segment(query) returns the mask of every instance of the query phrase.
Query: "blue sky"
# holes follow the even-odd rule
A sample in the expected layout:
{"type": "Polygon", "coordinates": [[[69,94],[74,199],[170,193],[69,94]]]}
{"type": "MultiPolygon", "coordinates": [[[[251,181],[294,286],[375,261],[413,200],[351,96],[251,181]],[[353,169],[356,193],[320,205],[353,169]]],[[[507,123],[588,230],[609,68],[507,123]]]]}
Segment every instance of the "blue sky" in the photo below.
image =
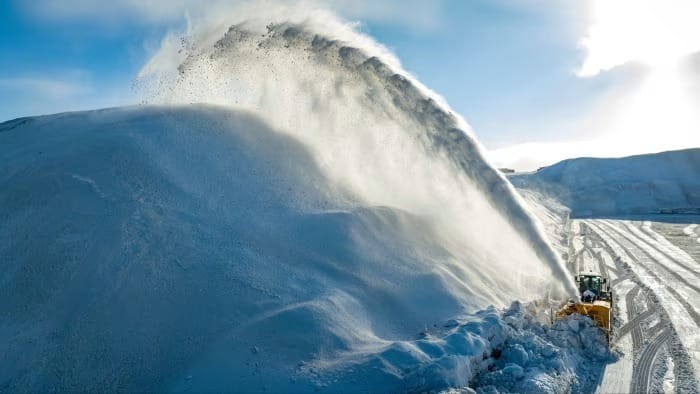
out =
{"type": "MultiPolygon", "coordinates": [[[[477,135],[499,164],[528,168],[563,158],[553,154],[556,149],[563,155],[592,155],[605,156],[638,153],[661,146],[648,136],[646,145],[627,149],[595,148],[614,143],[596,140],[600,135],[621,134],[621,126],[611,120],[624,111],[619,102],[636,102],[632,92],[642,91],[649,74],[649,58],[692,55],[698,48],[683,42],[675,54],[626,51],[637,46],[626,37],[616,40],[616,28],[606,30],[604,22],[628,31],[626,24],[636,16],[632,0],[612,0],[627,6],[615,20],[614,10],[595,10],[596,1],[538,0],[383,0],[327,0],[325,4],[347,19],[360,21],[362,30],[395,52],[407,70],[447,100],[473,127],[477,135]],[[600,37],[591,36],[592,26],[599,26],[600,37]],[[619,41],[620,47],[606,47],[604,43],[619,41]],[[625,54],[619,59],[610,54],[625,54]]],[[[96,1],[84,0],[36,0],[31,2],[11,0],[0,2],[0,121],[22,116],[138,103],[138,97],[130,85],[141,67],[158,48],[160,40],[169,29],[182,25],[186,11],[201,3],[188,0],[138,2],[134,0],[96,1]]],[[[700,143],[686,132],[678,134],[672,148],[700,143]]],[[[660,37],[659,49],[668,47],[668,41],[681,42],[676,36],[657,34],[645,38],[648,42],[660,37]]],[[[628,129],[637,123],[621,122],[628,129]]],[[[693,129],[693,124],[677,126],[693,129]]]]}
{"type": "Polygon", "coordinates": [[[458,1],[452,3],[438,26],[430,30],[413,31],[397,25],[368,24],[368,32],[396,52],[406,68],[431,88],[447,98],[448,102],[472,124],[484,143],[495,147],[529,140],[533,132],[545,138],[555,137],[555,131],[542,129],[542,122],[557,122],[581,106],[587,106],[595,95],[606,87],[600,80],[581,80],[574,72],[583,55],[577,46],[578,37],[575,19],[571,9],[543,5],[517,6],[491,1],[458,1]],[[541,111],[543,107],[557,108],[553,111],[541,111]]]}
{"type": "Polygon", "coordinates": [[[72,20],[44,18],[21,5],[20,2],[4,1],[0,5],[0,121],[16,117],[131,103],[135,98],[130,87],[132,78],[149,55],[144,43],[163,34],[165,30],[162,26],[152,27],[142,24],[115,26],[105,25],[87,20],[72,20]]]}

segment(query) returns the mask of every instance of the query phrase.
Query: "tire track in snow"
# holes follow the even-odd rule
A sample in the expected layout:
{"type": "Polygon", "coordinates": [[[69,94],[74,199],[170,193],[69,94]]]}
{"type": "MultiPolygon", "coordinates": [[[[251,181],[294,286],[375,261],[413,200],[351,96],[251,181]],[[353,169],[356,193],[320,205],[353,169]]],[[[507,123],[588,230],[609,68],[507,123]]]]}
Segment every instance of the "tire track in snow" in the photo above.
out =
{"type": "MultiPolygon", "coordinates": [[[[665,233],[655,230],[653,225],[658,223],[646,221],[641,224],[640,229],[650,237],[657,241],[659,245],[664,245],[666,250],[682,252],[680,255],[686,261],[691,264],[696,265],[700,268],[700,262],[692,256],[690,255],[689,251],[682,246],[675,243],[665,233]]],[[[699,236],[695,234],[695,229],[699,226],[696,224],[690,224],[682,229],[683,234],[693,240],[699,236]]]]}
{"type": "Polygon", "coordinates": [[[671,335],[670,331],[666,329],[653,340],[642,352],[639,358],[633,375],[632,390],[633,393],[648,393],[650,390],[651,375],[653,370],[653,365],[659,351],[664,344],[670,339],[671,335]]]}
{"type": "MultiPolygon", "coordinates": [[[[635,325],[631,326],[631,331],[633,346],[633,351],[639,351],[643,340],[641,328],[637,322],[635,325]]],[[[627,301],[632,301],[627,303],[628,315],[630,318],[630,324],[634,322],[632,316],[637,313],[636,306],[634,303],[634,296],[632,297],[627,297],[627,301]]],[[[635,292],[635,296],[639,291],[639,287],[636,287],[637,291],[635,292]]]]}
{"type": "MultiPolygon", "coordinates": [[[[700,315],[686,299],[683,295],[679,294],[676,289],[669,285],[646,265],[641,263],[640,259],[636,256],[624,245],[618,240],[617,245],[629,256],[631,260],[638,263],[646,272],[650,276],[657,280],[684,308],[687,312],[689,316],[698,327],[700,327],[700,315]]],[[[613,240],[616,238],[606,232],[602,228],[598,228],[604,233],[613,240]]]]}
{"type": "MultiPolygon", "coordinates": [[[[609,223],[603,222],[609,229],[617,233],[622,238],[617,238],[620,240],[625,239],[628,245],[627,247],[619,243],[623,248],[629,249],[630,247],[646,255],[649,261],[656,263],[655,265],[680,282],[700,295],[700,287],[694,284],[689,281],[675,270],[663,263],[657,258],[654,257],[651,253],[646,250],[641,248],[635,241],[635,239],[627,235],[624,231],[609,223]]],[[[629,255],[636,261],[642,264],[641,258],[633,253],[629,255]]],[[[661,282],[668,282],[667,279],[661,282]]],[[[658,279],[660,277],[655,274],[658,279]]],[[[648,271],[649,267],[647,267],[648,271]]]]}
{"type": "MultiPolygon", "coordinates": [[[[646,221],[640,228],[651,237],[663,244],[668,248],[672,250],[674,249],[678,249],[686,253],[688,258],[687,260],[700,265],[700,262],[688,253],[682,246],[677,244],[663,232],[658,231],[653,228],[653,224],[659,225],[659,223],[646,221]]],[[[699,234],[695,232],[699,230],[698,224],[689,224],[680,231],[692,241],[700,242],[699,234]]],[[[668,225],[673,226],[670,222],[668,225]]]]}
{"type": "MultiPolygon", "coordinates": [[[[605,263],[600,253],[595,251],[596,241],[592,235],[596,234],[586,226],[585,223],[581,223],[581,228],[584,235],[582,235],[583,248],[578,255],[582,258],[579,264],[579,267],[585,267],[585,253],[587,253],[590,259],[596,259],[599,273],[606,277],[609,277],[608,271],[608,267],[605,263]]],[[[585,270],[579,269],[579,273],[585,270]]]]}
{"type": "MultiPolygon", "coordinates": [[[[678,257],[682,258],[688,261],[690,265],[697,267],[697,270],[700,271],[700,243],[695,232],[698,229],[692,225],[673,223],[665,223],[653,222],[651,229],[661,237],[666,240],[666,244],[673,245],[668,249],[672,251],[681,249],[684,253],[679,253],[678,257]]],[[[700,215],[694,220],[700,222],[700,215]]]]}
{"type": "MultiPolygon", "coordinates": [[[[606,220],[605,222],[611,227],[616,230],[638,248],[655,261],[668,268],[674,271],[687,271],[688,274],[697,276],[700,280],[700,270],[696,267],[692,267],[682,262],[667,251],[657,242],[649,236],[645,234],[632,224],[621,223],[625,228],[618,227],[612,221],[606,220]]],[[[691,259],[693,265],[697,265],[695,261],[691,259]]]]}
{"type": "Polygon", "coordinates": [[[611,282],[611,287],[615,287],[616,286],[623,281],[628,279],[628,277],[624,276],[619,276],[619,277],[612,281],[611,282]]]}
{"type": "MultiPolygon", "coordinates": [[[[679,329],[686,333],[696,330],[699,322],[695,321],[695,329],[687,323],[693,324],[682,316],[682,310],[670,303],[665,303],[675,315],[672,319],[661,303],[669,295],[663,296],[664,289],[669,292],[670,300],[674,299],[682,303],[674,289],[667,288],[654,273],[639,263],[638,258],[634,255],[618,240],[613,237],[602,228],[602,220],[595,223],[589,223],[589,225],[603,241],[606,249],[614,259],[616,266],[621,266],[619,251],[627,255],[632,263],[637,262],[637,267],[642,270],[642,274],[633,269],[630,273],[633,282],[645,287],[649,285],[640,280],[645,276],[650,279],[655,279],[662,287],[652,293],[655,297],[647,305],[655,307],[660,317],[660,322],[648,330],[647,337],[652,338],[663,330],[669,333],[669,339],[664,340],[668,348],[673,349],[670,353],[674,363],[675,389],[683,389],[698,393],[696,377],[700,369],[696,366],[698,358],[697,347],[692,338],[682,337],[677,333],[679,329]],[[662,300],[658,299],[657,291],[663,295],[662,300]],[[675,327],[677,323],[679,327],[675,327]]],[[[655,349],[649,349],[644,359],[638,358],[635,362],[635,373],[637,374],[631,383],[632,392],[648,392],[639,390],[649,389],[650,373],[646,373],[647,379],[641,382],[634,380],[642,377],[636,371],[640,369],[637,365],[641,360],[649,366],[649,372],[653,371],[655,358],[653,356],[649,365],[649,354],[655,349]]],[[[634,307],[634,303],[627,307],[634,307]]],[[[683,305],[686,309],[688,305],[683,305]]]]}
{"type": "MultiPolygon", "coordinates": [[[[683,295],[679,294],[676,289],[669,285],[654,272],[647,267],[643,266],[648,275],[655,279],[682,305],[696,325],[700,328],[700,315],[686,299],[683,295]]],[[[618,242],[618,244],[628,255],[631,259],[641,265],[643,265],[637,257],[625,246],[618,242]]],[[[612,240],[615,238],[608,234],[612,240]]]]}
{"type": "MultiPolygon", "coordinates": [[[[637,315],[629,320],[627,324],[620,328],[616,337],[615,342],[627,334],[631,332],[632,333],[633,347],[636,351],[640,347],[643,341],[640,323],[647,318],[656,313],[656,309],[657,308],[653,307],[642,313],[637,315]]],[[[633,315],[630,312],[629,303],[628,304],[628,315],[633,315]]],[[[640,289],[637,286],[636,289],[640,289]]]]}
{"type": "MultiPolygon", "coordinates": [[[[667,251],[670,246],[662,247],[662,241],[655,236],[648,233],[653,229],[645,229],[643,226],[641,230],[632,224],[626,223],[626,227],[630,230],[628,233],[629,234],[637,239],[643,244],[664,256],[669,260],[693,274],[700,279],[700,271],[698,270],[697,263],[689,255],[687,259],[682,259],[683,261],[677,256],[675,256],[667,251]],[[692,261],[696,267],[693,267],[686,265],[692,261]]],[[[665,242],[670,244],[670,242],[658,234],[653,232],[665,242]]],[[[682,250],[674,245],[670,245],[682,252],[682,250]]]]}
{"type": "MultiPolygon", "coordinates": [[[[603,240],[593,227],[589,227],[590,229],[589,234],[594,242],[594,247],[597,247],[601,249],[611,257],[612,261],[612,267],[603,261],[603,264],[605,264],[607,271],[614,273],[619,277],[611,282],[611,287],[618,283],[626,279],[627,274],[624,271],[623,267],[620,266],[619,262],[614,259],[613,257],[615,254],[611,247],[603,240]]],[[[602,252],[597,254],[602,260],[602,252]]],[[[587,225],[583,223],[580,225],[584,226],[587,225]]]]}
{"type": "Polygon", "coordinates": [[[700,242],[700,227],[696,224],[691,224],[689,225],[683,229],[683,233],[685,234],[692,239],[695,239],[699,244],[700,242]]]}
{"type": "Polygon", "coordinates": [[[666,327],[666,326],[664,323],[660,322],[648,329],[648,335],[649,337],[653,337],[656,335],[666,327]]]}

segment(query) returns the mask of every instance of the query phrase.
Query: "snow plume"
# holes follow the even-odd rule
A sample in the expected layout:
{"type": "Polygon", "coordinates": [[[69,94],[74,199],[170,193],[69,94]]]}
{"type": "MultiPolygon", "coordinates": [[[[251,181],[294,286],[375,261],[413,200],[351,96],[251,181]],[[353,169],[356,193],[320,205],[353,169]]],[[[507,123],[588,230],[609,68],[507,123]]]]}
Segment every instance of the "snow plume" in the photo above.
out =
{"type": "MultiPolygon", "coordinates": [[[[161,48],[141,71],[137,82],[146,92],[147,102],[162,104],[205,103],[237,108],[255,113],[276,129],[294,138],[307,147],[326,177],[344,192],[337,202],[342,206],[385,206],[405,211],[426,219],[434,229],[435,242],[444,246],[456,257],[460,283],[487,302],[504,305],[510,300],[539,298],[549,290],[561,295],[576,293],[575,287],[556,254],[547,243],[538,225],[524,208],[509,183],[483,159],[481,148],[474,138],[467,124],[438,97],[402,70],[397,59],[383,47],[327,12],[299,7],[273,7],[268,2],[238,7],[235,12],[217,12],[216,16],[191,23],[185,36],[172,35],[164,40],[161,48]]],[[[475,301],[466,308],[472,310],[488,306],[475,301]]],[[[309,202],[297,201],[301,207],[315,209],[309,202]]]]}

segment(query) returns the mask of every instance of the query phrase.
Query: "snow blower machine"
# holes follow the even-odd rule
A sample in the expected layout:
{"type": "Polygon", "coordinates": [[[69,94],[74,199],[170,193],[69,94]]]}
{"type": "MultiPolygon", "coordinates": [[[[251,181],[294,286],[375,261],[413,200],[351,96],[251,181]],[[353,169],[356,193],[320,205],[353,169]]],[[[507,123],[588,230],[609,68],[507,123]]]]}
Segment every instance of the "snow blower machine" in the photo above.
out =
{"type": "Polygon", "coordinates": [[[556,312],[556,318],[560,319],[575,313],[581,314],[590,318],[605,332],[608,343],[610,343],[612,324],[612,318],[613,296],[608,278],[596,273],[591,272],[589,273],[582,273],[575,277],[581,295],[579,301],[569,300],[560,310],[556,312]]]}

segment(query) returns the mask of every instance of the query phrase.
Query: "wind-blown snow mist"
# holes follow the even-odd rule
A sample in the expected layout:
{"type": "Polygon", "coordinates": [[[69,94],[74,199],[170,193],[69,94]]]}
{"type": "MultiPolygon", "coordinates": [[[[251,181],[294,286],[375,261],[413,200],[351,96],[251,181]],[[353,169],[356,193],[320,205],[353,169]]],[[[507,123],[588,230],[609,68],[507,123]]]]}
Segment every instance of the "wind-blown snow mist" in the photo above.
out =
{"type": "MultiPolygon", "coordinates": [[[[447,247],[457,260],[441,267],[470,293],[479,295],[468,308],[483,308],[489,303],[502,304],[513,299],[529,299],[543,295],[554,285],[554,291],[575,294],[575,289],[560,261],[506,180],[486,163],[465,122],[432,93],[408,76],[385,49],[328,14],[316,12],[310,17],[300,17],[297,10],[278,12],[271,20],[248,20],[238,12],[237,23],[225,29],[215,22],[194,28],[186,38],[165,40],[161,49],[141,72],[139,84],[147,89],[149,102],[170,104],[208,103],[248,110],[260,116],[271,125],[306,145],[326,177],[345,193],[336,196],[338,206],[388,206],[423,217],[434,228],[435,242],[447,247]]],[[[310,202],[302,198],[294,202],[304,210],[318,209],[310,202]]]]}

